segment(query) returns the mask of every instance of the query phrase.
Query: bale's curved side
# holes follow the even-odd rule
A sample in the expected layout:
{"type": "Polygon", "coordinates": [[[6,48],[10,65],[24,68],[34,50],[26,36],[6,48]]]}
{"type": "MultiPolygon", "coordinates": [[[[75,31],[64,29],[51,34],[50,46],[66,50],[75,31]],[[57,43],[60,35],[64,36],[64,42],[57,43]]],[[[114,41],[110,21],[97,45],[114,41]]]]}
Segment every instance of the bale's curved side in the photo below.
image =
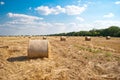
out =
{"type": "Polygon", "coordinates": [[[91,41],[91,37],[87,36],[85,37],[85,41],[91,41]]]}
{"type": "Polygon", "coordinates": [[[110,36],[106,36],[106,40],[108,40],[112,38],[110,36]]]}
{"type": "Polygon", "coordinates": [[[39,58],[47,57],[48,59],[50,50],[49,47],[49,42],[46,40],[31,40],[29,41],[28,52],[28,57],[31,58],[38,58],[41,57],[39,58]]]}
{"type": "Polygon", "coordinates": [[[66,41],[66,37],[62,36],[60,38],[61,41],[66,41]]]}

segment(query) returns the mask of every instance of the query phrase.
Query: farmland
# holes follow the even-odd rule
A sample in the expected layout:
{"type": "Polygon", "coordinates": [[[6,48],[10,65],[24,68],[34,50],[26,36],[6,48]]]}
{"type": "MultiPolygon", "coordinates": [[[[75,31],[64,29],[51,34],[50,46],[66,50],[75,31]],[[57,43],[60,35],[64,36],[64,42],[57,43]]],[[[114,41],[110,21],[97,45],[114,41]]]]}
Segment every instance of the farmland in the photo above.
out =
{"type": "Polygon", "coordinates": [[[120,80],[120,38],[116,38],[114,37],[109,40],[106,40],[105,37],[93,37],[92,36],[91,41],[85,41],[84,37],[68,37],[67,36],[66,41],[60,41],[60,37],[56,36],[47,37],[50,43],[50,46],[51,50],[49,58],[45,58],[29,59],[27,57],[27,50],[29,42],[30,39],[34,40],[35,39],[42,40],[42,37],[0,37],[0,80],[120,80]]]}

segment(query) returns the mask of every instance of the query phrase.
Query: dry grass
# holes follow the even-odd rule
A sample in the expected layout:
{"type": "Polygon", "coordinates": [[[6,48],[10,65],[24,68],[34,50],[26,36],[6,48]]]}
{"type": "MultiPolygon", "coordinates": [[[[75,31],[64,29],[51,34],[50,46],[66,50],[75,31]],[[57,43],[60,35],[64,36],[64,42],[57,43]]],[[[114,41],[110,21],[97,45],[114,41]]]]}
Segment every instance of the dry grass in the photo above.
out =
{"type": "MultiPolygon", "coordinates": [[[[86,41],[85,42],[84,37],[71,37],[67,38],[68,40],[64,42],[60,41],[60,37],[49,37],[49,39],[51,47],[51,51],[50,58],[46,58],[30,59],[27,58],[27,50],[29,38],[15,37],[0,37],[0,44],[3,45],[10,47],[8,48],[0,48],[0,80],[120,80],[120,38],[111,38],[110,40],[106,40],[105,36],[101,38],[97,37],[92,37],[92,41],[86,41]]],[[[41,39],[42,41],[42,37],[32,37],[29,39],[41,39]]]]}

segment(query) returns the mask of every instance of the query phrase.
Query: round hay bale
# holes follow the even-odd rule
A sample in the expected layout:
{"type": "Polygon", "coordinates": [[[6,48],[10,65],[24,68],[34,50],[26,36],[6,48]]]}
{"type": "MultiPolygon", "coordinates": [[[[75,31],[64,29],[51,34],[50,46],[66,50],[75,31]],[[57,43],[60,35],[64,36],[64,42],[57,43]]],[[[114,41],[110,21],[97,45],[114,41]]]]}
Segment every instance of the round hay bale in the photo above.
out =
{"type": "Polygon", "coordinates": [[[108,40],[112,38],[110,36],[106,36],[106,40],[108,40]]]}
{"type": "Polygon", "coordinates": [[[28,36],[29,39],[32,37],[28,36]]]}
{"type": "Polygon", "coordinates": [[[45,36],[43,36],[43,40],[46,40],[48,38],[45,36]]]}
{"type": "Polygon", "coordinates": [[[60,37],[60,41],[66,41],[66,37],[62,36],[60,37]]]}
{"type": "Polygon", "coordinates": [[[85,41],[91,41],[91,37],[87,36],[85,37],[85,41]]]}
{"type": "Polygon", "coordinates": [[[47,57],[48,59],[50,51],[49,42],[46,40],[31,40],[29,41],[28,52],[28,57],[31,58],[40,58],[47,57]]]}

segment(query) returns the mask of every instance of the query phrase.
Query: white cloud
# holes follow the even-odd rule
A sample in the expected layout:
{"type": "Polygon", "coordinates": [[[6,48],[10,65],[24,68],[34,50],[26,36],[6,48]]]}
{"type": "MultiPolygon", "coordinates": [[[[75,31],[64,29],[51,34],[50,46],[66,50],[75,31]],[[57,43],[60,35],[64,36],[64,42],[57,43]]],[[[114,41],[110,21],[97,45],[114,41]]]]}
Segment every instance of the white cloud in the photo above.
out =
{"type": "Polygon", "coordinates": [[[33,16],[22,14],[10,13],[6,14],[9,16],[7,17],[14,18],[25,19],[29,20],[27,19],[32,20],[40,20],[44,19],[39,17],[33,16]]]}
{"type": "Polygon", "coordinates": [[[120,5],[120,1],[116,1],[115,4],[120,5]]]}
{"type": "Polygon", "coordinates": [[[114,17],[114,14],[113,13],[109,13],[107,14],[102,17],[109,18],[114,17]]]}
{"type": "Polygon", "coordinates": [[[49,7],[47,6],[41,6],[34,9],[40,13],[40,14],[47,15],[52,13],[53,9],[49,9],[49,7]]]}
{"type": "Polygon", "coordinates": [[[23,21],[24,22],[19,22],[19,19],[16,19],[16,23],[15,20],[11,20],[6,22],[5,23],[0,25],[0,30],[1,30],[0,34],[6,34],[10,35],[10,34],[14,35],[12,34],[17,35],[26,35],[24,34],[31,35],[39,35],[52,34],[57,33],[68,32],[77,31],[86,30],[90,30],[94,28],[96,29],[100,29],[107,28],[107,27],[115,25],[116,26],[120,26],[120,21],[116,21],[104,20],[98,20],[94,22],[90,23],[75,23],[75,22],[64,24],[66,23],[51,23],[43,21],[39,20],[41,21],[27,21],[30,23],[26,23],[26,20],[25,22],[23,21]]]}
{"type": "Polygon", "coordinates": [[[76,19],[80,21],[84,21],[85,20],[81,17],[76,17],[76,19]]]}
{"type": "Polygon", "coordinates": [[[4,5],[6,3],[2,1],[1,0],[0,5],[4,5]]]}
{"type": "Polygon", "coordinates": [[[66,13],[69,15],[76,15],[80,14],[85,11],[85,10],[87,6],[88,5],[85,5],[82,7],[77,6],[73,5],[69,5],[65,7],[66,13]]]}
{"type": "MultiPolygon", "coordinates": [[[[39,35],[52,34],[57,33],[68,32],[77,31],[86,30],[90,30],[94,28],[97,29],[107,28],[107,27],[115,25],[116,26],[120,26],[120,21],[104,20],[98,20],[94,22],[89,22],[91,23],[86,22],[82,23],[72,22],[68,23],[70,22],[66,23],[68,24],[64,23],[52,22],[52,23],[44,21],[44,20],[39,19],[39,18],[40,17],[27,15],[23,14],[10,13],[6,14],[8,15],[7,17],[9,18],[8,21],[4,22],[5,23],[0,24],[0,34],[13,35],[39,35]]],[[[82,17],[78,17],[78,19],[80,18],[82,17]]]]}
{"type": "MultiPolygon", "coordinates": [[[[37,20],[36,21],[36,16],[34,16],[35,18],[33,18],[33,16],[32,17],[28,15],[22,14],[9,13],[7,14],[9,19],[9,20],[0,25],[0,29],[4,32],[0,32],[0,34],[15,35],[22,35],[26,34],[29,35],[40,35],[47,34],[60,33],[65,32],[76,31],[80,31],[78,30],[83,29],[83,27],[82,24],[78,25],[80,24],[72,23],[66,23],[68,24],[64,23],[58,23],[56,22],[52,23],[46,22],[42,20],[37,20]],[[32,19],[34,20],[29,20],[32,19]]],[[[83,26],[85,27],[85,25],[83,26]]],[[[87,28],[84,28],[85,29],[87,28]]]]}
{"type": "Polygon", "coordinates": [[[68,5],[62,8],[61,6],[58,6],[50,8],[47,6],[40,6],[34,9],[37,11],[41,14],[46,15],[53,14],[57,15],[55,14],[65,13],[69,15],[76,15],[80,14],[85,11],[85,10],[87,7],[87,5],[84,5],[83,7],[72,5],[68,5]]]}
{"type": "Polygon", "coordinates": [[[53,12],[54,14],[65,13],[65,9],[60,6],[56,6],[53,10],[53,12]]]}
{"type": "Polygon", "coordinates": [[[42,20],[40,20],[42,19],[36,16],[31,16],[23,14],[10,13],[6,14],[9,16],[6,16],[10,19],[9,20],[0,25],[0,29],[5,32],[0,32],[0,34],[6,34],[10,35],[13,34],[11,35],[17,34],[17,35],[21,34],[19,35],[26,34],[32,35],[34,34],[38,35],[47,34],[57,33],[61,32],[65,32],[66,25],[63,23],[52,23],[46,22],[42,20]]]}
{"type": "Polygon", "coordinates": [[[112,26],[119,26],[120,28],[120,21],[110,20],[96,20],[93,25],[94,25],[96,29],[102,28],[106,28],[112,26]]]}
{"type": "Polygon", "coordinates": [[[60,7],[62,6],[57,6],[53,8],[49,8],[48,6],[41,6],[34,9],[39,12],[39,13],[44,15],[55,14],[64,13],[65,9],[63,8],[60,7]]]}

